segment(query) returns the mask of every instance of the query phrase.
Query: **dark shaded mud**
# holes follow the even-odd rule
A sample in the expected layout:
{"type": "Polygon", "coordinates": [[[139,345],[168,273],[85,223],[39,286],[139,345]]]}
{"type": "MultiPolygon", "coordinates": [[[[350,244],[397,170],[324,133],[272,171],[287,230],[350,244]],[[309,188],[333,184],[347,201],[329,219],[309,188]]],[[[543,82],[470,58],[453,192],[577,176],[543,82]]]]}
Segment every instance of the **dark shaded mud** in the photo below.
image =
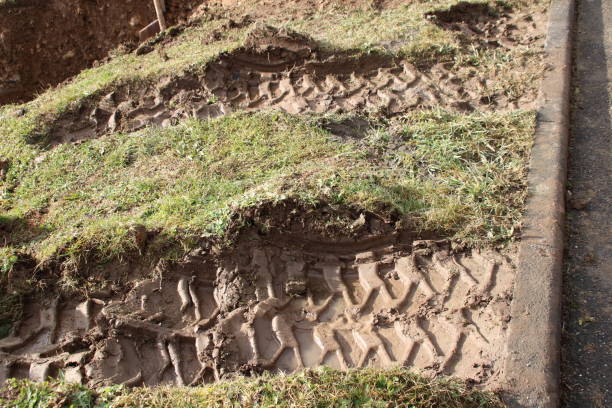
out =
{"type": "Polygon", "coordinates": [[[427,14],[428,18],[442,28],[459,32],[465,43],[475,43],[488,48],[506,47],[511,48],[520,45],[531,45],[545,38],[542,29],[545,24],[545,16],[528,14],[518,15],[513,15],[510,9],[502,6],[495,7],[489,4],[460,2],[447,9],[434,11],[427,14]]]}
{"type": "MultiPolygon", "coordinates": [[[[0,104],[20,102],[30,99],[37,93],[57,84],[91,66],[94,62],[106,58],[109,52],[121,44],[137,43],[139,31],[156,19],[152,1],[138,1],[112,2],[100,0],[18,0],[0,6],[0,104]]],[[[200,3],[200,0],[179,1],[175,0],[166,0],[168,24],[175,24],[185,19],[191,12],[192,7],[200,3]]]]}
{"type": "Polygon", "coordinates": [[[562,406],[569,408],[600,408],[612,406],[612,310],[610,301],[612,290],[612,256],[610,211],[612,199],[612,186],[610,179],[612,120],[612,5],[608,0],[578,1],[578,16],[574,57],[573,104],[570,151],[566,256],[564,283],[562,358],[562,406]]]}
{"type": "Polygon", "coordinates": [[[414,241],[392,235],[380,239],[336,245],[332,243],[304,241],[290,237],[268,240],[251,236],[236,247],[230,255],[213,260],[202,251],[195,251],[180,264],[171,268],[158,267],[151,278],[137,281],[130,289],[116,293],[100,293],[81,300],[56,298],[26,305],[23,319],[11,336],[0,341],[0,381],[10,377],[28,377],[39,381],[63,371],[67,380],[86,384],[121,383],[128,385],[193,384],[212,381],[239,373],[250,374],[267,370],[288,372],[323,365],[339,368],[399,365],[413,367],[431,375],[452,374],[492,388],[500,373],[515,269],[510,258],[493,251],[467,252],[455,249],[446,241],[414,241]]]}

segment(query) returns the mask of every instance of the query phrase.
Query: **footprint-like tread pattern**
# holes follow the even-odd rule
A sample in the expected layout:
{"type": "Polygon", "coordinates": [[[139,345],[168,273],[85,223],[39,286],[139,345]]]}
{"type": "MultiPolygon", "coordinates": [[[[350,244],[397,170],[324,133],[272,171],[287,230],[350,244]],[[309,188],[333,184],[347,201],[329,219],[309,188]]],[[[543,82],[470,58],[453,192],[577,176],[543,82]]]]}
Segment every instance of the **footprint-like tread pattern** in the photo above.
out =
{"type": "Polygon", "coordinates": [[[102,383],[191,385],[220,379],[227,374],[238,371],[279,370],[287,372],[325,364],[340,369],[354,367],[403,365],[427,371],[486,381],[498,374],[503,351],[512,288],[513,270],[510,260],[496,253],[454,253],[447,242],[416,241],[408,249],[393,245],[352,253],[320,253],[269,245],[250,249],[249,261],[239,265],[219,265],[217,280],[204,279],[196,273],[139,282],[123,299],[89,299],[80,303],[55,299],[31,309],[15,336],[0,340],[0,352],[4,357],[0,366],[0,381],[13,376],[42,380],[62,369],[72,382],[102,383]],[[236,307],[227,307],[227,291],[218,290],[223,281],[230,286],[241,279],[251,279],[251,290],[243,293],[236,307]],[[220,279],[227,273],[232,279],[220,279]]]}

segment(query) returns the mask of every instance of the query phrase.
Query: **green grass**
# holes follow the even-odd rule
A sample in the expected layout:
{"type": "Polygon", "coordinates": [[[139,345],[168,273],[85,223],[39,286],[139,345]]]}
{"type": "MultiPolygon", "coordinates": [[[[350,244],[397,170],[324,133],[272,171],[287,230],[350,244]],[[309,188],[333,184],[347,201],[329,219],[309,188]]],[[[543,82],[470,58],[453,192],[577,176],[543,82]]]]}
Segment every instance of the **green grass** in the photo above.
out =
{"type": "Polygon", "coordinates": [[[459,115],[441,111],[411,112],[397,120],[373,122],[364,139],[338,139],[324,129],[330,122],[347,120],[341,117],[295,116],[273,112],[234,115],[206,122],[191,120],[167,129],[151,128],[129,134],[116,134],[78,144],[65,144],[40,153],[35,159],[23,159],[21,166],[12,166],[7,178],[15,184],[5,191],[1,207],[7,243],[0,254],[3,273],[7,273],[15,262],[15,254],[27,254],[41,264],[55,262],[76,266],[84,260],[109,261],[140,250],[132,232],[137,224],[157,233],[147,252],[152,257],[170,247],[188,249],[203,238],[222,238],[228,231],[231,219],[245,210],[267,203],[297,200],[307,206],[320,202],[377,214],[386,219],[402,220],[404,227],[422,231],[434,231],[475,245],[507,241],[512,238],[519,223],[525,192],[526,163],[532,136],[534,117],[530,112],[459,115]]]}
{"type": "MultiPolygon", "coordinates": [[[[441,28],[426,18],[426,14],[435,10],[446,9],[460,2],[459,0],[442,0],[428,1],[422,0],[392,8],[380,10],[373,8],[358,10],[351,10],[347,8],[334,8],[315,14],[309,19],[286,22],[279,18],[272,18],[268,23],[276,25],[285,25],[297,31],[307,34],[322,45],[323,49],[329,52],[336,52],[346,50],[357,50],[363,53],[378,53],[405,60],[423,69],[442,63],[464,80],[470,76],[495,72],[495,79],[500,79],[500,91],[516,98],[528,91],[534,90],[528,88],[529,84],[537,84],[537,78],[541,73],[540,69],[526,71],[525,66],[537,66],[541,57],[538,51],[526,47],[489,49],[465,44],[458,33],[441,28]],[[463,68],[466,72],[459,72],[463,68]]],[[[520,0],[504,1],[470,0],[466,2],[489,5],[493,15],[508,10],[539,9],[545,7],[549,0],[527,1],[520,0]]]]}
{"type": "Polygon", "coordinates": [[[96,68],[84,70],[67,84],[47,91],[28,103],[19,106],[13,105],[0,106],[0,134],[4,140],[11,140],[11,144],[3,143],[0,149],[0,158],[9,159],[30,148],[29,144],[43,140],[49,124],[65,111],[76,109],[94,96],[102,94],[120,86],[143,86],[167,75],[180,75],[184,72],[197,71],[221,53],[233,50],[243,43],[246,29],[231,29],[223,39],[209,44],[203,44],[212,31],[221,29],[223,21],[218,20],[199,24],[186,30],[181,37],[165,49],[168,60],[163,59],[156,51],[142,56],[137,56],[133,53],[119,54],[109,62],[96,68]]]}
{"type": "Polygon", "coordinates": [[[0,0],[0,8],[4,7],[8,7],[18,5],[20,2],[20,0],[0,0]]]}
{"type": "MultiPolygon", "coordinates": [[[[115,134],[77,144],[45,146],[49,125],[66,111],[75,111],[89,100],[119,87],[140,87],[155,84],[160,78],[201,71],[223,52],[231,52],[245,43],[250,27],[224,28],[225,19],[198,23],[165,46],[167,61],[156,52],[141,56],[119,52],[109,63],[82,72],[69,83],[46,92],[27,104],[0,107],[0,160],[9,162],[8,174],[0,183],[0,336],[6,336],[21,307],[21,295],[34,289],[85,290],[98,283],[83,274],[87,269],[136,255],[153,262],[160,258],[176,259],[204,241],[224,242],[249,220],[240,218],[252,209],[292,202],[307,208],[324,203],[338,212],[337,218],[305,220],[311,225],[332,221],[334,230],[351,233],[354,219],[339,214],[370,212],[402,228],[431,232],[475,246],[503,245],[516,238],[526,193],[526,174],[535,118],[532,112],[452,114],[442,109],[411,112],[393,119],[376,116],[366,118],[371,125],[363,137],[336,136],[328,131],[331,123],[353,121],[351,116],[294,116],[275,112],[239,113],[211,121],[188,120],[168,129],[151,128],[128,134],[115,134]],[[151,234],[144,248],[133,232],[142,226],[151,234]],[[207,42],[213,30],[223,33],[219,41],[207,42]]],[[[428,380],[399,369],[383,370],[356,370],[345,373],[321,370],[292,375],[233,380],[197,388],[164,387],[128,389],[118,386],[95,390],[54,380],[40,384],[14,380],[0,395],[0,405],[9,407],[58,406],[85,407],[271,406],[286,407],[502,407],[496,397],[451,380],[428,380]]],[[[462,78],[494,73],[498,90],[516,101],[537,84],[540,72],[522,69],[524,64],[533,67],[540,55],[532,49],[488,50],[465,46],[455,33],[441,29],[424,17],[426,12],[456,4],[457,0],[418,1],[388,10],[331,8],[297,21],[274,15],[260,22],[297,31],[313,38],[326,53],[346,53],[358,56],[376,53],[411,62],[424,69],[442,61],[462,78]]],[[[532,7],[534,3],[487,1],[493,7],[532,7]]]]}
{"type": "Polygon", "coordinates": [[[0,397],[1,406],[18,408],[33,407],[106,407],[149,407],[153,408],[188,407],[276,407],[280,408],[358,407],[463,408],[502,408],[502,403],[494,394],[471,389],[461,382],[447,379],[426,379],[400,368],[383,370],[369,369],[342,372],[326,369],[311,370],[298,374],[240,378],[199,387],[164,387],[127,389],[120,386],[102,388],[95,390],[58,381],[35,383],[28,381],[11,381],[0,397]]]}

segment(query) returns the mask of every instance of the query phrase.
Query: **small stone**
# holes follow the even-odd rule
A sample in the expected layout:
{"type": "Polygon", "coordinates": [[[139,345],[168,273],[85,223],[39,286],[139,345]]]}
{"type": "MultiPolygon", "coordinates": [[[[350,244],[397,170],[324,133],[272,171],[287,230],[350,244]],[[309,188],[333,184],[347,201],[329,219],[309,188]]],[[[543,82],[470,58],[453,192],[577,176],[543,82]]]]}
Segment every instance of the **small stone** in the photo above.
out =
{"type": "Polygon", "coordinates": [[[144,55],[149,53],[153,51],[154,49],[154,47],[150,45],[145,45],[147,44],[143,45],[142,45],[136,49],[136,55],[144,55]]]}
{"type": "Polygon", "coordinates": [[[592,200],[595,194],[592,190],[588,190],[583,192],[578,193],[568,192],[568,203],[571,208],[577,210],[585,210],[592,200]]]}

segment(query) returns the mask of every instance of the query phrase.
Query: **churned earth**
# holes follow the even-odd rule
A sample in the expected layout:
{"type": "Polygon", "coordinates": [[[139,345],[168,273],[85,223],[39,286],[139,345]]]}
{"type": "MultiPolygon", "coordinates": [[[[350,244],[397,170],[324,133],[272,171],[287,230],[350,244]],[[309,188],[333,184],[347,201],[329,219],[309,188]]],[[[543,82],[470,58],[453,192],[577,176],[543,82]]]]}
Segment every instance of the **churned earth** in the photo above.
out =
{"type": "Polygon", "coordinates": [[[0,348],[3,352],[2,377],[19,376],[42,380],[64,368],[66,380],[96,385],[107,382],[134,385],[155,385],[160,384],[193,385],[226,377],[235,373],[250,374],[270,370],[291,371],[324,365],[339,369],[370,366],[410,366],[432,374],[450,374],[482,383],[495,380],[499,375],[513,276],[511,259],[492,251],[453,254],[447,241],[413,241],[409,247],[399,234],[368,242],[332,243],[302,241],[297,237],[290,243],[253,237],[245,244],[239,244],[228,259],[214,263],[201,254],[195,253],[186,258],[179,268],[159,269],[156,277],[140,281],[124,294],[100,293],[81,301],[52,299],[28,304],[16,335],[3,339],[0,348]]]}

